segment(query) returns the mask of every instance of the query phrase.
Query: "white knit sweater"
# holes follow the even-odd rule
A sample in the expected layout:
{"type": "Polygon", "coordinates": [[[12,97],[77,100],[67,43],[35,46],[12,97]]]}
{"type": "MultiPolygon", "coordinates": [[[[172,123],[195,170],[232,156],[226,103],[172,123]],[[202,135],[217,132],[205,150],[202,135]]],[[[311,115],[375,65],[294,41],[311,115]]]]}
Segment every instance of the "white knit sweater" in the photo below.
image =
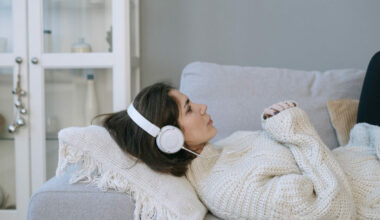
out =
{"type": "Polygon", "coordinates": [[[262,121],[263,131],[250,132],[246,131],[236,132],[227,138],[215,143],[216,147],[208,143],[200,155],[206,157],[217,155],[211,158],[197,158],[192,162],[186,175],[196,190],[200,198],[213,214],[224,219],[355,219],[356,214],[353,196],[349,183],[343,171],[331,152],[323,143],[310,123],[306,114],[300,108],[296,107],[285,110],[270,118],[262,121]]]}
{"type": "Polygon", "coordinates": [[[359,123],[350,131],[350,141],[346,146],[335,149],[333,152],[346,174],[347,178],[350,182],[356,206],[357,215],[357,219],[380,219],[380,164],[379,160],[380,156],[380,127],[363,123],[359,123]]]}

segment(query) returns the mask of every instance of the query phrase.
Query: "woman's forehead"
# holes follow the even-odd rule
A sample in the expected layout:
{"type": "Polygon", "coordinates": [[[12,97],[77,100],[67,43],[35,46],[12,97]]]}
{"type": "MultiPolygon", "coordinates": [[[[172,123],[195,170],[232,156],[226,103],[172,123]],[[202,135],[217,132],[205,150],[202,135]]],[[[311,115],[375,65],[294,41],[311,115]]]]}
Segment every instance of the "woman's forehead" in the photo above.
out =
{"type": "Polygon", "coordinates": [[[188,97],[184,94],[178,90],[171,90],[169,93],[169,95],[173,96],[177,103],[180,113],[181,117],[180,115],[181,118],[182,114],[184,114],[185,110],[186,102],[188,99],[188,97]]]}
{"type": "Polygon", "coordinates": [[[173,96],[182,104],[184,104],[186,102],[187,98],[187,96],[178,90],[174,89],[170,91],[169,94],[173,96]]]}

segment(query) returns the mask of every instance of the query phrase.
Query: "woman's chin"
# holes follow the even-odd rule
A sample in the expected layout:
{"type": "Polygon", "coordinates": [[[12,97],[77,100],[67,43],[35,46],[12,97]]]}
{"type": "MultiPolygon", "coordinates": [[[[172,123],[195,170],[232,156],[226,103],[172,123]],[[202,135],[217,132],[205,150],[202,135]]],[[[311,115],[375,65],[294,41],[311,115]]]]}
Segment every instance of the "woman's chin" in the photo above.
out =
{"type": "Polygon", "coordinates": [[[217,134],[217,130],[213,125],[214,131],[214,133],[211,139],[210,140],[216,136],[217,134]]]}

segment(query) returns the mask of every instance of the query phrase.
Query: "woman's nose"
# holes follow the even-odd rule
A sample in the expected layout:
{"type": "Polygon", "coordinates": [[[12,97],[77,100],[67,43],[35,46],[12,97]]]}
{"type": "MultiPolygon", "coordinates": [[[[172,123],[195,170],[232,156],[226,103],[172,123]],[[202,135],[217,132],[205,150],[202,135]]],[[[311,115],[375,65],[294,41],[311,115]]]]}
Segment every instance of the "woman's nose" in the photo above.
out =
{"type": "Polygon", "coordinates": [[[204,115],[206,113],[207,109],[207,105],[205,104],[201,104],[201,114],[204,115]]]}

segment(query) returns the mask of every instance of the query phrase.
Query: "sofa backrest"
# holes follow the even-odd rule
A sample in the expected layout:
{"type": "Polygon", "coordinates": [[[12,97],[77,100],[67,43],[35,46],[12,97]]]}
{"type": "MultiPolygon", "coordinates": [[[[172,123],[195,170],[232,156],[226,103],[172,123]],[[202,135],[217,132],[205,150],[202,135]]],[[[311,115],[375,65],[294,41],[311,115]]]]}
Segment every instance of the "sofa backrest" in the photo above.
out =
{"type": "Polygon", "coordinates": [[[347,69],[343,69],[331,70],[323,72],[317,71],[304,71],[287,69],[260,67],[249,67],[220,65],[212,63],[198,62],[187,64],[182,73],[180,85],[180,91],[188,95],[192,102],[207,104],[208,108],[208,112],[211,116],[218,131],[217,136],[210,142],[214,142],[229,135],[235,131],[240,130],[256,130],[261,129],[261,121],[260,116],[265,108],[277,102],[291,99],[297,101],[300,107],[308,113],[311,122],[314,126],[327,146],[332,149],[338,146],[338,142],[333,128],[330,122],[327,107],[327,101],[337,99],[344,98],[359,99],[363,80],[365,74],[363,70],[347,69]]]}

